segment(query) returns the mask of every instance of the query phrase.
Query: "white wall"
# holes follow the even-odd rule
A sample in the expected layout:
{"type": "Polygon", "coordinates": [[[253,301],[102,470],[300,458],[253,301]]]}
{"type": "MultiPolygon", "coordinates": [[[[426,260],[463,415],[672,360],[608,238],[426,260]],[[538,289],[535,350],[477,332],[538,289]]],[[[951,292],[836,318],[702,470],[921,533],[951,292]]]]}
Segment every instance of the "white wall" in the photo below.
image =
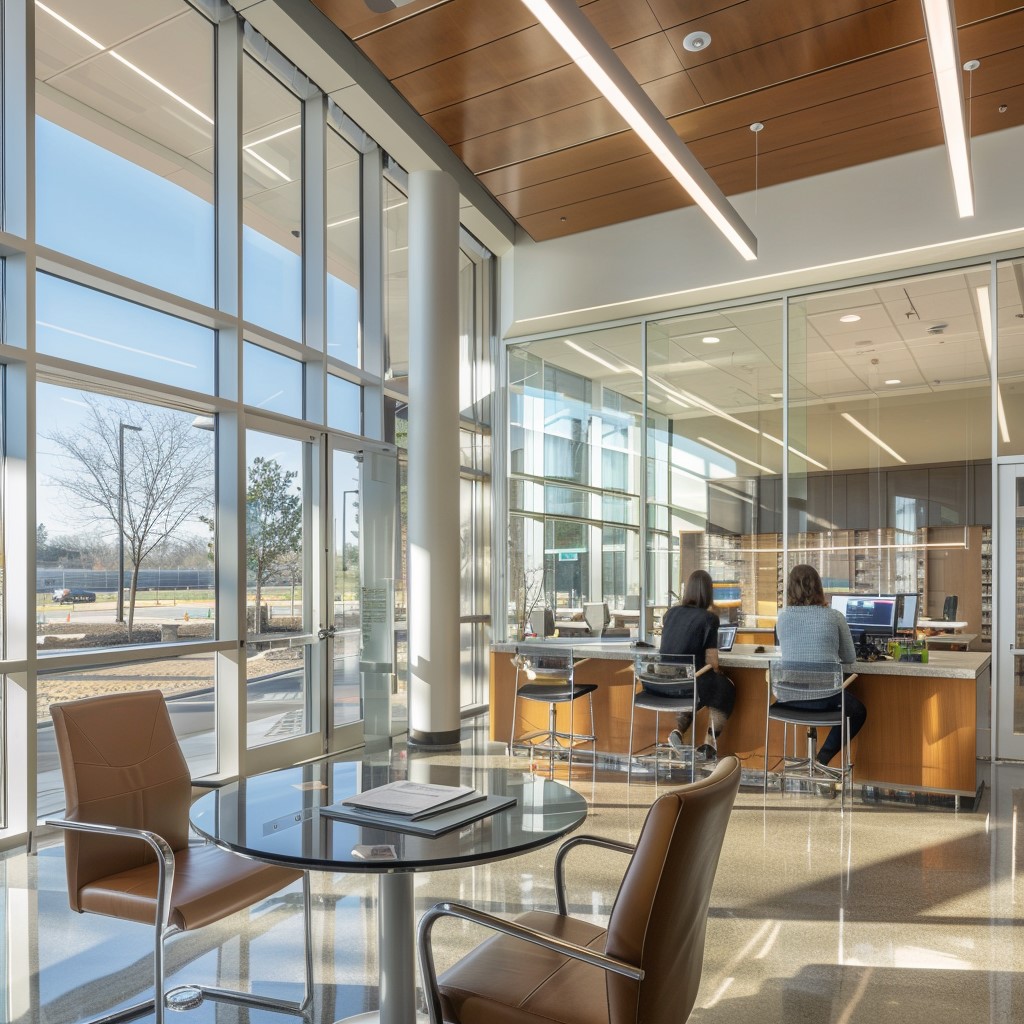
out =
{"type": "Polygon", "coordinates": [[[958,219],[944,147],[935,148],[760,190],[755,211],[753,193],[734,197],[734,204],[759,238],[759,260],[746,263],[694,206],[538,244],[523,235],[507,260],[503,281],[512,284],[503,294],[502,325],[504,336],[519,336],[826,282],[1017,248],[1024,245],[1024,190],[1020,179],[1024,158],[1024,126],[979,137],[973,141],[976,216],[958,219]]]}

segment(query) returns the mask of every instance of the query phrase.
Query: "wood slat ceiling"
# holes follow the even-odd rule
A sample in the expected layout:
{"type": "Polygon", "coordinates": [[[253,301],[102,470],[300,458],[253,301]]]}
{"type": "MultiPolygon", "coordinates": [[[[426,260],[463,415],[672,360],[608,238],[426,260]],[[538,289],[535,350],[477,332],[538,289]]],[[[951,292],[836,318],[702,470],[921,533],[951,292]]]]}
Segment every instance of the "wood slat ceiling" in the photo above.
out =
{"type": "MultiPolygon", "coordinates": [[[[943,138],[919,0],[585,0],[577,2],[727,196],[753,190],[755,182],[754,120],[766,124],[758,139],[757,185],[764,187],[942,144],[943,138]],[[683,49],[684,36],[699,29],[712,34],[712,45],[697,54],[683,49]]],[[[362,0],[312,0],[371,59],[534,240],[545,240],[686,206],[688,197],[518,0],[419,0],[383,15],[374,15],[362,0]]],[[[1024,3],[1019,0],[955,0],[961,59],[982,62],[969,83],[971,134],[976,135],[1024,124],[1024,3]]]]}

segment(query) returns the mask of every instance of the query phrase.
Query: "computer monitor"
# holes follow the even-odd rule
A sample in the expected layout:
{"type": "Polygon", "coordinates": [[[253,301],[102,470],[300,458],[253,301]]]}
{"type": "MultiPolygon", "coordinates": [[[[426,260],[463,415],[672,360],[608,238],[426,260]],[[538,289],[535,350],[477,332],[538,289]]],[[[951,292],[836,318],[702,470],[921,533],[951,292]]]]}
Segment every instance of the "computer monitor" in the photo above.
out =
{"type": "Polygon", "coordinates": [[[896,630],[900,632],[912,632],[916,631],[919,612],[919,598],[917,593],[896,595],[897,601],[896,630]]]}
{"type": "Polygon", "coordinates": [[[852,631],[854,628],[876,636],[882,634],[891,635],[895,632],[898,598],[894,595],[875,595],[850,594],[846,595],[832,595],[831,606],[842,613],[852,631]]]}
{"type": "Polygon", "coordinates": [[[722,625],[718,631],[718,645],[717,649],[721,652],[727,652],[731,651],[734,645],[737,631],[737,627],[722,625]]]}

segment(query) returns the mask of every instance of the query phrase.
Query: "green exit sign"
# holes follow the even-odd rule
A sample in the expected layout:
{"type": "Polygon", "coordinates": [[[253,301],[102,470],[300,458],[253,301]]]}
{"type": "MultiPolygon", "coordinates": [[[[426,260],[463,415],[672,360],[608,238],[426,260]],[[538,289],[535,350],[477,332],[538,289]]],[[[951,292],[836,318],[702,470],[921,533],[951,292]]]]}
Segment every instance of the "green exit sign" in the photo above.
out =
{"type": "Polygon", "coordinates": [[[574,551],[562,551],[558,553],[558,560],[561,562],[574,562],[578,560],[578,553],[574,551]]]}

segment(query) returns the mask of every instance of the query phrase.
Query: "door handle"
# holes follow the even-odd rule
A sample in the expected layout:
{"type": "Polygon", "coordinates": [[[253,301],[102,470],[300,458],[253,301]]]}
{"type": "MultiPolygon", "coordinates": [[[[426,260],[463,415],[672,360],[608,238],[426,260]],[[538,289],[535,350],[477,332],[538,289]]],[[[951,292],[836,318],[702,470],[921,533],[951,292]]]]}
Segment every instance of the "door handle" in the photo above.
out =
{"type": "Polygon", "coordinates": [[[319,640],[323,641],[332,638],[336,635],[336,628],[332,625],[325,628],[321,627],[318,631],[317,635],[319,640]]]}

